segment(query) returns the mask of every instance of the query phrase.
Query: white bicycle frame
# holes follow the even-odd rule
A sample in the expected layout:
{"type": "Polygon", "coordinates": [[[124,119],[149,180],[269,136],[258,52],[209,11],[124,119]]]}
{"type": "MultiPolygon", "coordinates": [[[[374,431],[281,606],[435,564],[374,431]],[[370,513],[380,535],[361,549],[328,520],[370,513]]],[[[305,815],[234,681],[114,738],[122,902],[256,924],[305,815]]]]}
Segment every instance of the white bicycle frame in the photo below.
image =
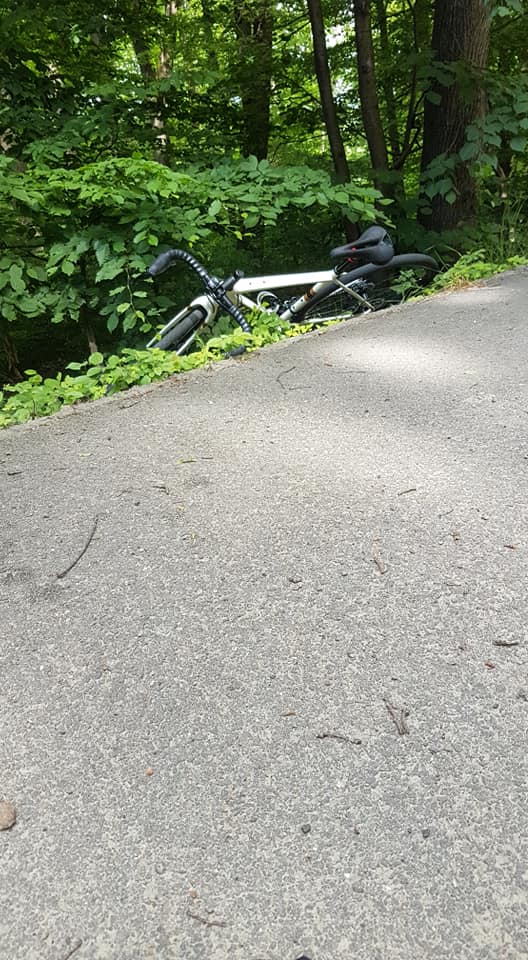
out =
{"type": "Polygon", "coordinates": [[[242,278],[237,281],[229,296],[236,305],[242,305],[251,309],[255,307],[262,309],[261,305],[244,296],[244,293],[257,291],[261,292],[290,287],[310,285],[308,290],[284,311],[279,315],[281,320],[288,322],[295,320],[297,312],[305,308],[308,301],[328,287],[329,294],[336,285],[344,290],[353,299],[362,303],[369,310],[370,304],[357,291],[341,282],[335,270],[317,272],[242,278]]]}
{"type": "MultiPolygon", "coordinates": [[[[297,315],[315,295],[323,292],[327,287],[329,295],[336,286],[342,288],[351,298],[362,304],[367,312],[372,309],[370,303],[351,287],[343,284],[335,270],[327,270],[279,275],[272,275],[240,278],[227,295],[235,306],[266,313],[270,312],[260,303],[244,294],[259,292],[266,292],[289,287],[308,286],[304,294],[300,297],[285,310],[278,314],[279,319],[287,323],[295,320],[297,315]]],[[[221,308],[212,296],[206,293],[195,298],[167,323],[156,337],[147,344],[148,348],[155,346],[159,337],[165,335],[187,314],[195,307],[201,307],[205,312],[204,325],[212,324],[221,308]]],[[[178,354],[183,353],[196,337],[195,331],[175,352],[178,354]]]]}

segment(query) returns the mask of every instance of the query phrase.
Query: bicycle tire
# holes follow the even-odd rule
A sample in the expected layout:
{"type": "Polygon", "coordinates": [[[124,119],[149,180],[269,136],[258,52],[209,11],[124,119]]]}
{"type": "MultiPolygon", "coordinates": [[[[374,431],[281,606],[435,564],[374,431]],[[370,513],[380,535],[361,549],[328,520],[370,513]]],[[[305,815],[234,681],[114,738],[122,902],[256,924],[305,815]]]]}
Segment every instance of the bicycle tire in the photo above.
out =
{"type": "Polygon", "coordinates": [[[358,287],[357,292],[367,301],[368,306],[354,299],[339,286],[329,293],[324,294],[308,302],[306,308],[296,314],[296,322],[305,322],[314,323],[348,318],[369,310],[376,311],[401,303],[404,298],[394,285],[401,273],[412,271],[416,274],[416,286],[424,285],[439,270],[436,261],[424,254],[402,254],[394,257],[388,265],[380,266],[373,264],[368,264],[340,277],[341,283],[350,288],[358,287]]]}
{"type": "Polygon", "coordinates": [[[204,322],[206,314],[202,307],[195,307],[177,323],[157,342],[153,346],[158,349],[165,350],[177,350],[189,341],[192,334],[196,334],[204,322]]]}

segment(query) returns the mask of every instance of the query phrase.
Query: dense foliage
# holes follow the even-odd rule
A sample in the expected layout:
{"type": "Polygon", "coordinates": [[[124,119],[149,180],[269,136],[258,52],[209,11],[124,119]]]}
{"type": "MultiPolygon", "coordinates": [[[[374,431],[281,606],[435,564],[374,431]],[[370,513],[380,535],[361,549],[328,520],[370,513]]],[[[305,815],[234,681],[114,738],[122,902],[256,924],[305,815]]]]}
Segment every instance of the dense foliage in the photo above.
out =
{"type": "Polygon", "coordinates": [[[171,0],[22,0],[16,5],[0,0],[0,382],[17,382],[29,366],[34,388],[54,379],[57,370],[101,351],[114,357],[143,345],[148,331],[191,291],[190,280],[180,271],[155,287],[138,279],[159,249],[177,244],[191,249],[220,274],[240,265],[249,270],[321,267],[344,230],[387,216],[402,248],[434,249],[446,262],[474,249],[484,261],[499,263],[524,253],[528,124],[527,30],[526,0],[354,0],[353,11],[339,0],[310,0],[310,16],[301,0],[246,0],[175,3],[171,0]],[[346,166],[336,167],[332,142],[339,137],[346,166]],[[326,59],[326,72],[315,69],[313,44],[326,59]],[[437,136],[439,129],[456,131],[446,143],[437,136]],[[314,24],[323,27],[323,48],[319,47],[314,24]]]}

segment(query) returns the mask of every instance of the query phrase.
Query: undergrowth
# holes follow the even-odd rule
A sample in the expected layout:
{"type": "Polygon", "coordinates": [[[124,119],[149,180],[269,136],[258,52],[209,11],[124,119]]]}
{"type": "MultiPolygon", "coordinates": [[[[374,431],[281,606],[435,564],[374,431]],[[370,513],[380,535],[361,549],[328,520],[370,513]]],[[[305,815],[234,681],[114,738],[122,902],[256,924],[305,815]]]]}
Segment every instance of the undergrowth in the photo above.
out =
{"type": "Polygon", "coordinates": [[[486,260],[486,252],[483,248],[463,255],[448,269],[438,274],[429,286],[426,292],[436,292],[443,290],[454,289],[492,277],[500,273],[528,264],[528,257],[518,256],[511,256],[499,262],[486,260]]]}
{"type": "Polygon", "coordinates": [[[0,393],[0,428],[22,423],[31,419],[52,414],[65,406],[99,398],[112,393],[122,391],[134,385],[144,385],[165,379],[174,374],[197,368],[222,359],[231,351],[244,346],[249,352],[284,338],[299,335],[313,328],[306,326],[286,327],[272,316],[263,318],[248,335],[239,330],[213,337],[198,345],[198,349],[184,356],[178,356],[174,352],[155,349],[143,350],[126,348],[121,354],[105,357],[100,353],[94,353],[83,363],[70,363],[65,374],[59,373],[54,377],[43,377],[34,369],[25,370],[26,379],[11,385],[6,385],[0,393]]]}

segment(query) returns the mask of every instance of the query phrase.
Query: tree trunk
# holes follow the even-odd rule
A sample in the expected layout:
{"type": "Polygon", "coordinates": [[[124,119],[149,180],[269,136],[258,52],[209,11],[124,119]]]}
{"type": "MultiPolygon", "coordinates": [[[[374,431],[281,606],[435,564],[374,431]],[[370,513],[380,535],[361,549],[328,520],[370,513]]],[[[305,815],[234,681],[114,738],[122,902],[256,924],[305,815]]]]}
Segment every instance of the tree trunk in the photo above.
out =
{"type": "MultiPolygon", "coordinates": [[[[432,42],[433,57],[446,64],[461,61],[478,72],[487,66],[489,42],[490,19],[485,0],[435,0],[432,42]]],[[[436,103],[426,98],[424,118],[424,137],[421,166],[423,172],[438,156],[456,154],[465,142],[467,126],[485,111],[485,94],[474,81],[469,90],[462,90],[458,83],[447,86],[436,83],[432,89],[436,103]]],[[[434,197],[430,205],[431,212],[422,214],[419,219],[427,228],[439,231],[453,228],[465,222],[471,222],[475,217],[477,206],[476,186],[465,163],[458,163],[453,175],[456,198],[451,205],[441,196],[434,197]]]]}
{"type": "MultiPolygon", "coordinates": [[[[391,77],[383,70],[381,81],[381,87],[386,108],[388,139],[390,147],[392,166],[396,163],[400,157],[401,149],[397,117],[395,93],[391,77]]],[[[381,53],[383,60],[387,66],[391,63],[392,55],[387,18],[387,0],[375,0],[376,16],[381,53]]]]}
{"type": "Polygon", "coordinates": [[[407,0],[410,18],[412,41],[412,64],[409,74],[409,89],[405,124],[401,147],[401,154],[395,163],[396,169],[402,169],[408,157],[413,150],[422,131],[422,125],[417,116],[423,100],[423,95],[419,94],[418,83],[418,66],[425,50],[430,51],[432,22],[431,17],[430,0],[407,0]]]}
{"type": "Polygon", "coordinates": [[[383,174],[388,172],[388,154],[379,106],[376,83],[374,53],[372,39],[370,11],[370,0],[354,0],[354,12],[355,34],[358,69],[358,78],[362,117],[373,170],[374,185],[386,196],[393,197],[393,187],[384,180],[383,174]]]}
{"type": "Polygon", "coordinates": [[[328,59],[322,10],[320,0],[307,0],[312,33],[316,74],[319,90],[324,122],[332,155],[337,183],[344,183],[350,181],[350,173],[340,129],[333,94],[328,59]]]}
{"type": "Polygon", "coordinates": [[[272,64],[273,10],[272,0],[235,0],[234,15],[239,51],[239,61],[238,76],[243,111],[241,141],[241,151],[244,156],[255,155],[259,160],[267,157],[270,131],[270,111],[272,64]]]}
{"type": "Polygon", "coordinates": [[[19,368],[19,360],[17,350],[14,342],[9,333],[2,331],[0,334],[0,348],[5,355],[8,378],[12,381],[18,381],[22,380],[22,375],[19,368]]]}
{"type": "MultiPolygon", "coordinates": [[[[154,56],[151,48],[140,31],[134,29],[134,21],[132,17],[132,28],[129,33],[143,80],[148,84],[170,76],[172,69],[172,58],[170,50],[163,42],[154,56]]],[[[152,124],[156,137],[155,157],[158,162],[164,165],[169,165],[169,144],[165,129],[163,117],[165,102],[165,97],[160,94],[154,100],[156,109],[152,124]]],[[[164,15],[168,23],[178,12],[177,0],[167,0],[164,4],[164,15]]]]}

